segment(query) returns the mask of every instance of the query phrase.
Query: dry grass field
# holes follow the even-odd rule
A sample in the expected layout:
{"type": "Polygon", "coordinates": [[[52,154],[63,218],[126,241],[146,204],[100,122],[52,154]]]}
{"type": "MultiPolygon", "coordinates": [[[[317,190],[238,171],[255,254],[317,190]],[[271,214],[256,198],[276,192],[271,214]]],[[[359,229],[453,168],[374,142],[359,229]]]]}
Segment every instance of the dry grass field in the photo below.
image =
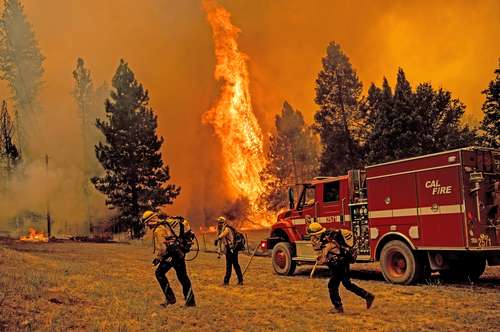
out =
{"type": "MultiPolygon", "coordinates": [[[[212,253],[202,253],[195,261],[187,263],[198,305],[195,309],[182,306],[180,287],[172,270],[168,275],[178,298],[178,304],[165,308],[160,307],[162,295],[154,277],[154,270],[151,264],[151,248],[145,244],[41,243],[21,243],[14,241],[2,241],[0,245],[0,330],[12,331],[23,330],[59,331],[76,330],[105,331],[261,331],[265,330],[294,331],[452,331],[498,331],[500,306],[500,268],[489,268],[478,284],[443,284],[437,278],[416,286],[399,286],[387,284],[374,264],[354,265],[354,281],[377,296],[373,308],[367,312],[364,301],[341,289],[346,311],[344,315],[329,314],[330,304],[327,291],[327,272],[321,269],[315,279],[308,279],[311,267],[302,267],[294,277],[279,277],[273,273],[270,260],[266,257],[255,257],[245,276],[245,287],[236,286],[234,278],[230,287],[221,287],[225,262],[212,253]]],[[[245,266],[250,257],[241,255],[241,265],[245,266]]]]}

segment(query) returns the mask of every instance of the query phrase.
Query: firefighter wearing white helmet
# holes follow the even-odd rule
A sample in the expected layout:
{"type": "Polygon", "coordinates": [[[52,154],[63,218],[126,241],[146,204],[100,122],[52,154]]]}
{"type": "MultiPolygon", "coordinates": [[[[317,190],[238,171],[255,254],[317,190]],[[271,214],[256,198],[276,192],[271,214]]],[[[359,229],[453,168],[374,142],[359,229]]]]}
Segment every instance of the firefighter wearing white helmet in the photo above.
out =
{"type": "Polygon", "coordinates": [[[375,296],[350,281],[350,264],[355,258],[355,249],[352,232],[344,229],[340,230],[328,230],[319,223],[313,222],[307,226],[307,232],[310,237],[314,249],[320,252],[317,258],[320,263],[328,265],[331,275],[328,286],[331,301],[334,307],[331,312],[343,313],[344,311],[339,292],[340,282],[348,290],[365,299],[368,310],[372,306],[375,296]]]}
{"type": "Polygon", "coordinates": [[[142,220],[153,232],[153,240],[154,254],[153,265],[158,266],[155,272],[156,277],[166,299],[161,305],[165,307],[176,303],[176,297],[165,274],[173,267],[182,286],[186,306],[195,306],[195,299],[191,283],[186,270],[185,257],[186,248],[184,239],[188,239],[193,236],[188,220],[181,217],[161,217],[158,213],[151,211],[147,211],[143,213],[142,220]]]}

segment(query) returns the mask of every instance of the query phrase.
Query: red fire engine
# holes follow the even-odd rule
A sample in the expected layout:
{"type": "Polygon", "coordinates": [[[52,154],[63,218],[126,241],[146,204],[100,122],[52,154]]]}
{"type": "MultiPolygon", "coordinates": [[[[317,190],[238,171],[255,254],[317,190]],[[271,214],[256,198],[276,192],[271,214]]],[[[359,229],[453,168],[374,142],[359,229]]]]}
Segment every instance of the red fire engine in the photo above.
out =
{"type": "Polygon", "coordinates": [[[379,261],[384,278],[391,283],[410,284],[437,271],[444,277],[477,279],[484,271],[487,261],[490,266],[500,264],[500,150],[470,147],[369,166],[361,170],[350,170],[347,175],[335,177],[318,177],[303,186],[295,205],[293,190],[289,191],[290,209],[279,214],[268,239],[261,244],[272,252],[272,262],[275,272],[281,275],[292,275],[297,265],[315,262],[316,255],[306,234],[306,224],[310,221],[316,221],[328,228],[346,228],[353,232],[358,249],[357,262],[379,261]]]}

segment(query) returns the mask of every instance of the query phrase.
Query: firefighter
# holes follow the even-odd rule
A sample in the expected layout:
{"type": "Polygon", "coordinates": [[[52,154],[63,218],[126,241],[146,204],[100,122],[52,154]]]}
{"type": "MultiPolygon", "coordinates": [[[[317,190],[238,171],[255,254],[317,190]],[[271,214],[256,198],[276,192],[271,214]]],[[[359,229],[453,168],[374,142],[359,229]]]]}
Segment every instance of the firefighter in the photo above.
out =
{"type": "Polygon", "coordinates": [[[232,227],[228,225],[225,217],[221,216],[217,218],[218,224],[218,228],[220,231],[217,235],[215,242],[216,247],[221,241],[224,246],[225,250],[226,262],[226,272],[223,283],[226,287],[229,283],[233,266],[238,280],[238,285],[243,285],[243,277],[240,266],[238,260],[238,251],[235,247],[235,231],[232,227]]]}
{"type": "Polygon", "coordinates": [[[165,296],[166,300],[160,305],[165,307],[176,303],[176,298],[172,289],[166,276],[167,272],[173,267],[175,269],[177,277],[182,286],[186,307],[196,306],[192,285],[187,273],[185,259],[185,255],[182,238],[191,235],[191,230],[188,220],[181,218],[170,218],[172,217],[161,218],[157,213],[150,211],[145,211],[141,220],[153,231],[153,241],[154,253],[153,266],[159,265],[155,272],[156,278],[165,296]]]}
{"type": "Polygon", "coordinates": [[[318,259],[321,264],[327,263],[331,273],[331,277],[329,281],[328,286],[331,301],[334,307],[331,312],[342,313],[344,312],[339,290],[340,282],[348,290],[365,299],[368,310],[372,306],[375,296],[351,282],[350,277],[350,262],[347,256],[347,249],[346,245],[352,244],[352,233],[347,230],[345,236],[341,230],[326,230],[320,223],[314,222],[308,226],[307,231],[311,239],[314,249],[321,252],[318,259]]]}

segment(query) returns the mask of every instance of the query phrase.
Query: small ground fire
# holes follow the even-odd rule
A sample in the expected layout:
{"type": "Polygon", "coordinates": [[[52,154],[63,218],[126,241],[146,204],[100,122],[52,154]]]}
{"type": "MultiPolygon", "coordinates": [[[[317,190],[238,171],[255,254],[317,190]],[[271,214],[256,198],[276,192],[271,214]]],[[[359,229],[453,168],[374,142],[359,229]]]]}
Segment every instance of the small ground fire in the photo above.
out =
{"type": "Polygon", "coordinates": [[[42,232],[39,232],[35,229],[30,227],[28,231],[28,235],[25,236],[21,236],[19,240],[21,241],[30,242],[48,242],[49,240],[49,238],[45,236],[46,235],[42,232]]]}

